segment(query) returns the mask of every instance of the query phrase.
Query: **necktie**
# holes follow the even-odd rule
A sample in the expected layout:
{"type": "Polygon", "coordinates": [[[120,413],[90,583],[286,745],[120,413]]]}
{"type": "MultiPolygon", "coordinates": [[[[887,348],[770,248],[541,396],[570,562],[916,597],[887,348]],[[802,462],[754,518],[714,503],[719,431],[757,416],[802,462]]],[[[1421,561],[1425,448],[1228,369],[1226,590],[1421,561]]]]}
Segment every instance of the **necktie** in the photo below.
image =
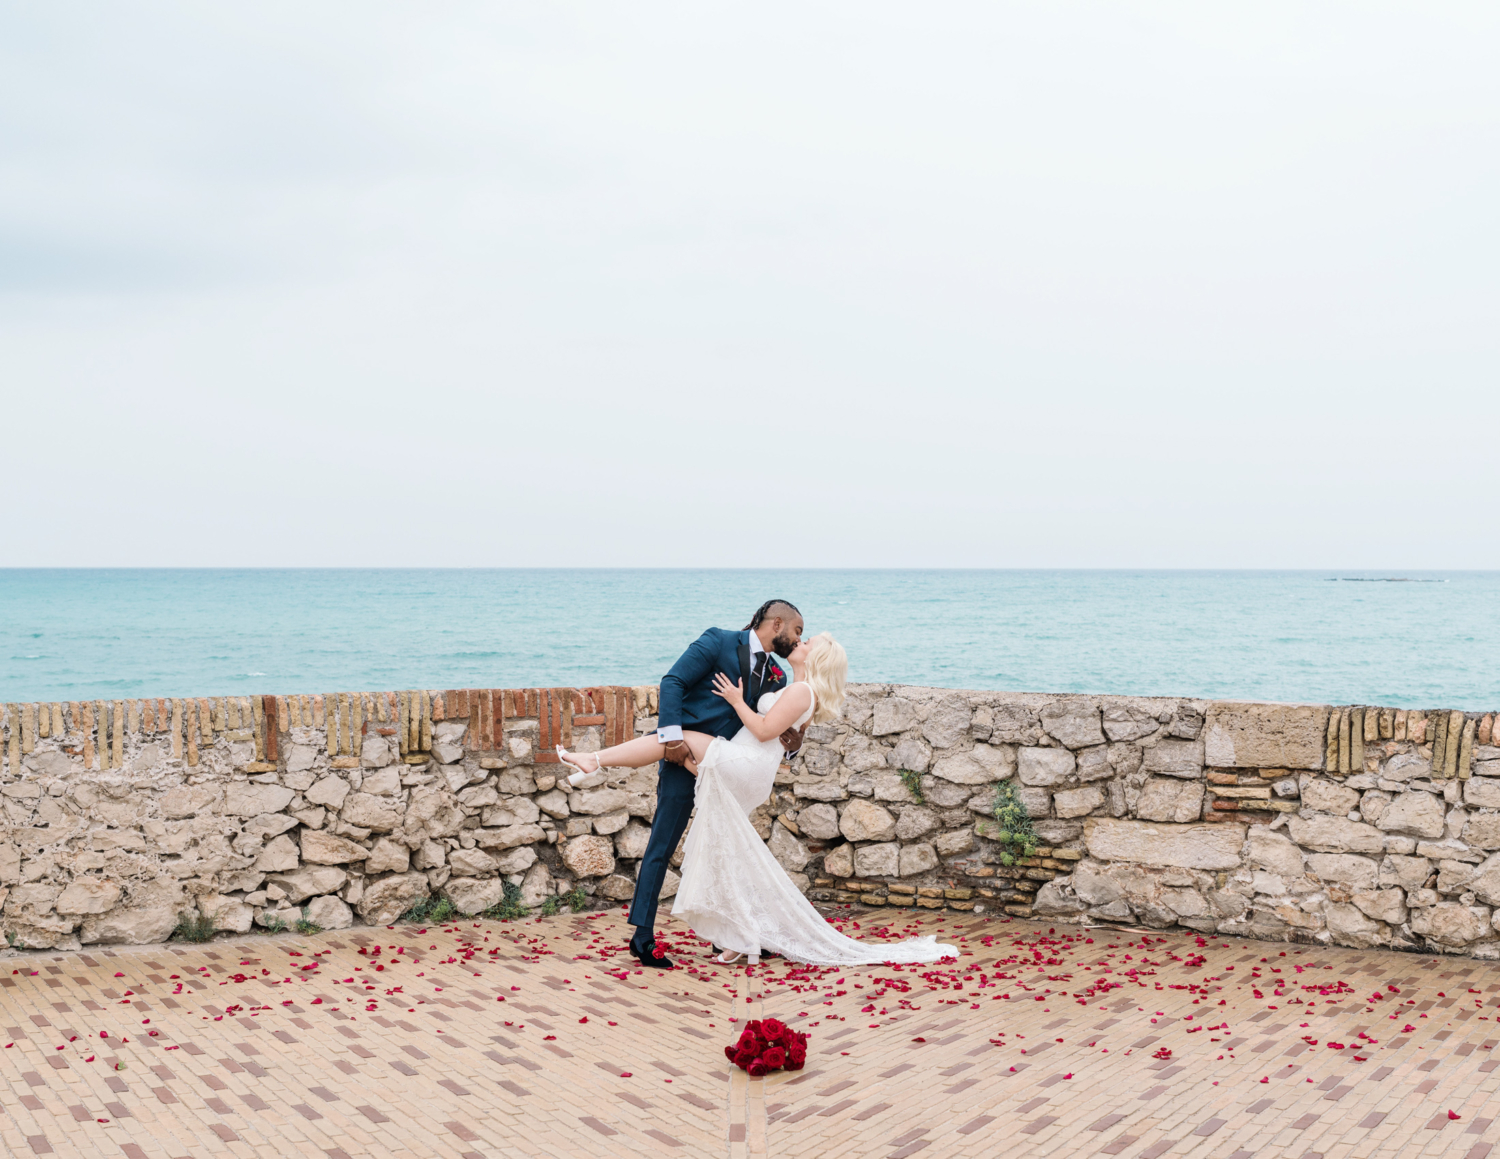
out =
{"type": "Polygon", "coordinates": [[[752,681],[752,694],[758,701],[758,692],[764,682],[764,676],[769,655],[763,651],[757,654],[754,667],[752,681]]]}

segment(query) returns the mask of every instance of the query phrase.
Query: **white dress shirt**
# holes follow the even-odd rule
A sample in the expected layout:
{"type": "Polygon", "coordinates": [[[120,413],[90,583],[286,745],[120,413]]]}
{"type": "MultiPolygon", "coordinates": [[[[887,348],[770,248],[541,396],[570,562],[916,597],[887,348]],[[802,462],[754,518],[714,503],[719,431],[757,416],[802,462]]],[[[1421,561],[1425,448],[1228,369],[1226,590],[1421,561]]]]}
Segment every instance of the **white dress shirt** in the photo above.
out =
{"type": "MultiPolygon", "coordinates": [[[[657,738],[659,743],[666,744],[684,739],[681,726],[667,726],[657,728],[657,738]]],[[[756,665],[755,655],[766,652],[756,633],[753,630],[749,632],[750,666],[752,673],[756,665]]],[[[745,690],[748,695],[749,689],[749,672],[745,676],[745,690]]]]}

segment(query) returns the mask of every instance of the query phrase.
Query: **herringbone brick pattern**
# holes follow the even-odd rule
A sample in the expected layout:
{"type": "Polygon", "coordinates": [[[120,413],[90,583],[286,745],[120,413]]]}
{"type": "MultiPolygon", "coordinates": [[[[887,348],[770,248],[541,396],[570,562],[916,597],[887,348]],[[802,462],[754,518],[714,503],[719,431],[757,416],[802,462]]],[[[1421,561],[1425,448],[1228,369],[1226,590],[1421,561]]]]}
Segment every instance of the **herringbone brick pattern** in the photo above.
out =
{"type": "Polygon", "coordinates": [[[840,1156],[1217,1156],[1227,1157],[1488,1156],[1494,1138],[1500,966],[1470,960],[1203,938],[1180,931],[1134,932],[889,910],[858,915],[858,936],[878,939],[931,931],[961,948],[960,961],[917,968],[797,969],[775,959],[752,972],[718,966],[686,931],[665,929],[684,968],[641,973],[622,951],[629,929],[616,913],[245,939],[215,944],[0,957],[0,1149],[5,1154],[180,1159],[185,1156],[591,1156],[625,1154],[840,1156]],[[777,1016],[812,1034],[806,1070],[752,1081],[722,1057],[743,1018],[777,1016]]]}

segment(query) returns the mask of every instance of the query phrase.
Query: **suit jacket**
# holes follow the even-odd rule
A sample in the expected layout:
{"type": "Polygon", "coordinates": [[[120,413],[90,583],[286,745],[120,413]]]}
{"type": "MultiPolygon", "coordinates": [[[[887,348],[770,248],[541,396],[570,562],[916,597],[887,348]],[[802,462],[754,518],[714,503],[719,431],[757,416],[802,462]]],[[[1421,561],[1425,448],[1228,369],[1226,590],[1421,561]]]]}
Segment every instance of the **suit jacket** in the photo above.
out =
{"type": "Polygon", "coordinates": [[[735,632],[711,627],[694,641],[662,679],[659,692],[659,727],[673,725],[726,738],[733,736],[742,725],[733,707],[712,691],[712,676],[722,671],[731,681],[744,680],[746,701],[753,709],[760,695],[786,686],[785,669],[773,653],[770,658],[765,681],[758,689],[751,689],[749,631],[735,632]],[[773,676],[769,663],[775,663],[783,675],[773,676]]]}

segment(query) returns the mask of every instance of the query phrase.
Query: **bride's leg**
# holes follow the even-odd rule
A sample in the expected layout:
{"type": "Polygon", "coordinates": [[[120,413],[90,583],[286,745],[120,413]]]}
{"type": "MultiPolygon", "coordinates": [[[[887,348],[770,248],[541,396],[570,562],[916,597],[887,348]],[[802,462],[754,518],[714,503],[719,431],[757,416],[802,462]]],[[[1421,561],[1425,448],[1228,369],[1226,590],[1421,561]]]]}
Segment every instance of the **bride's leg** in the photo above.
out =
{"type": "MultiPolygon", "coordinates": [[[[656,763],[663,759],[665,746],[653,736],[646,736],[590,753],[577,753],[558,747],[558,755],[562,761],[576,767],[579,771],[568,778],[574,785],[585,776],[593,774],[606,767],[640,768],[656,763]]],[[[692,754],[692,762],[686,767],[696,775],[697,766],[713,737],[696,731],[684,730],[684,738],[692,754]]]]}

